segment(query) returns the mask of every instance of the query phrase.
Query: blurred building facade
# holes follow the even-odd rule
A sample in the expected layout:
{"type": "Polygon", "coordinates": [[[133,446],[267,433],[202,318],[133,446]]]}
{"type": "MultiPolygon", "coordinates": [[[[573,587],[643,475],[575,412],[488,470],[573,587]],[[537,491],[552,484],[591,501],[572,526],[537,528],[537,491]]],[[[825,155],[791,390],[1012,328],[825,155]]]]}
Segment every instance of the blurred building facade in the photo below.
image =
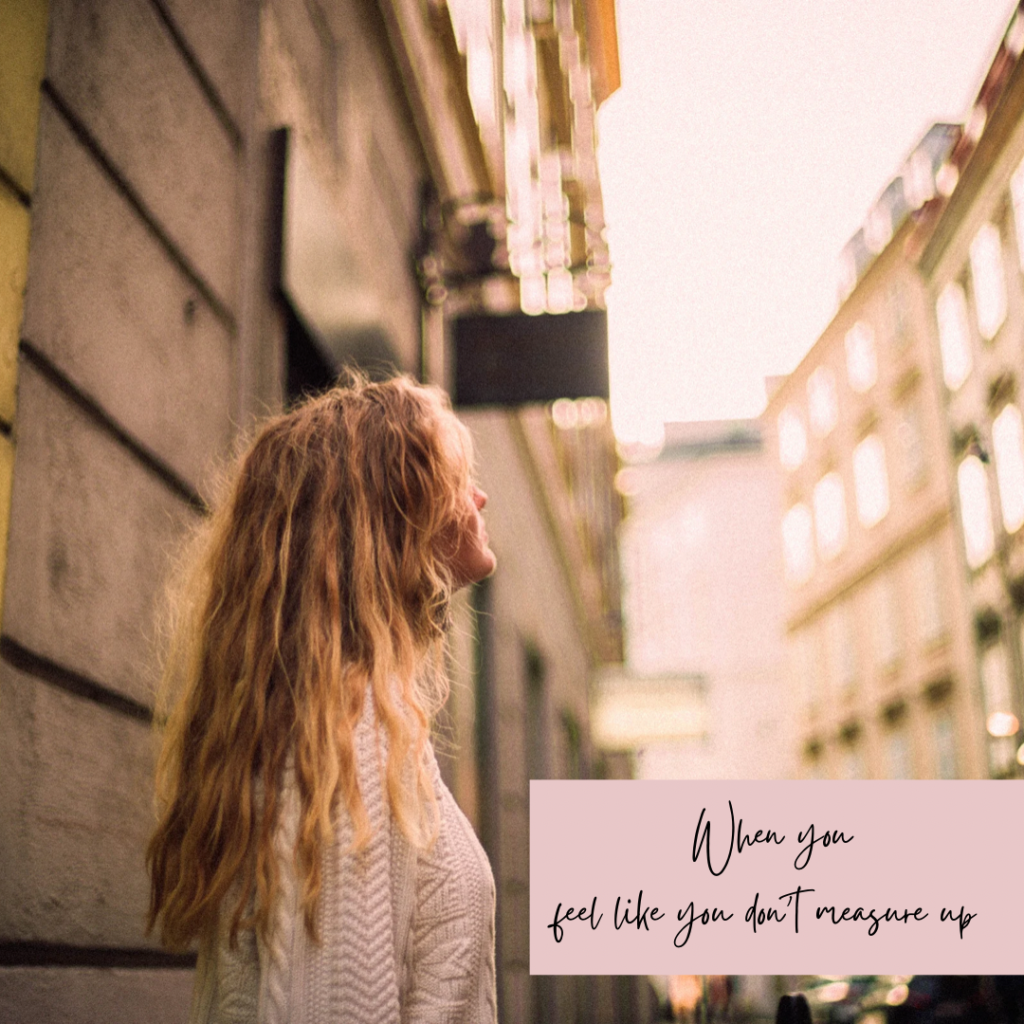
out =
{"type": "Polygon", "coordinates": [[[1024,590],[1024,432],[1022,425],[1024,363],[1024,72],[1020,60],[1024,45],[1024,13],[1019,6],[990,66],[947,165],[948,188],[925,208],[914,254],[929,295],[947,437],[963,577],[967,587],[967,622],[972,641],[984,750],[983,772],[995,777],[1021,777],[1024,760],[1024,673],[1022,669],[1024,590]]]}
{"type": "Polygon", "coordinates": [[[765,415],[784,480],[784,505],[781,520],[787,580],[786,620],[791,685],[797,702],[803,774],[813,777],[893,778],[974,776],[978,769],[971,643],[945,450],[948,442],[935,377],[927,291],[900,249],[911,226],[906,223],[855,286],[835,318],[807,356],[771,397],[765,415]]]}
{"type": "MultiPolygon", "coordinates": [[[[643,778],[785,778],[792,773],[791,717],[784,677],[781,546],[778,539],[779,481],[755,420],[666,424],[664,446],[653,461],[628,466],[618,478],[630,505],[621,540],[627,631],[627,689],[633,702],[661,702],[660,725],[676,722],[677,735],[672,739],[649,730],[633,742],[641,751],[636,773],[643,778]]],[[[606,682],[608,701],[620,703],[624,680],[613,677],[606,682]]],[[[616,730],[611,703],[600,721],[614,743],[616,730]]]]}
{"type": "MultiPolygon", "coordinates": [[[[182,536],[205,514],[215,468],[255,418],[329,383],[342,363],[399,369],[447,385],[454,374],[449,343],[453,318],[468,311],[600,309],[608,264],[594,158],[593,109],[618,84],[612,3],[500,3],[472,30],[490,46],[491,65],[482,65],[457,4],[375,0],[187,3],[182,0],[27,0],[0,11],[0,205],[4,299],[0,316],[0,526],[7,515],[0,669],[0,1015],[9,1020],[182,1020],[191,986],[191,958],[168,955],[142,933],[148,891],[141,855],[151,825],[155,622],[164,575],[182,536]]],[[[499,893],[499,1000],[504,1020],[643,1020],[647,991],[629,979],[530,979],[528,971],[528,779],[584,776],[598,767],[589,732],[589,686],[599,664],[620,657],[612,438],[602,402],[571,404],[579,423],[563,430],[546,409],[475,409],[464,414],[475,438],[499,573],[459,603],[452,654],[453,700],[440,746],[445,773],[492,854],[499,893]]]]}
{"type": "Polygon", "coordinates": [[[800,704],[801,773],[811,777],[870,778],[970,778],[1015,775],[1020,723],[1020,568],[1012,555],[1019,544],[1017,508],[1024,502],[1024,455],[1015,383],[1021,360],[1021,332],[1014,314],[1020,295],[1011,177],[1020,162],[1020,104],[1014,86],[1024,30],[1016,12],[965,127],[937,125],[920,141],[844,252],[839,312],[806,357],[771,395],[763,420],[783,479],[784,505],[781,522],[788,586],[786,621],[790,684],[800,704]],[[989,454],[999,436],[1000,458],[989,454]]]}

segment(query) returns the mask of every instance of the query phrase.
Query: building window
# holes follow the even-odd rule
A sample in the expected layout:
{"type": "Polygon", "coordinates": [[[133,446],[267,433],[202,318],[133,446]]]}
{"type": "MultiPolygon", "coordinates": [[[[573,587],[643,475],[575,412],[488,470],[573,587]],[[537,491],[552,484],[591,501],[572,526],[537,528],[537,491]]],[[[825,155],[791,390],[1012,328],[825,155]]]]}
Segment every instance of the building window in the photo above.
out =
{"type": "Polygon", "coordinates": [[[988,755],[990,772],[997,777],[1011,771],[1017,747],[1016,738],[1020,724],[1016,712],[1005,647],[1002,642],[997,642],[985,648],[981,656],[981,679],[985,705],[986,718],[985,723],[988,736],[988,755]]]}
{"type": "Polygon", "coordinates": [[[991,223],[986,223],[979,230],[970,247],[970,260],[978,326],[982,337],[988,340],[993,338],[1006,318],[1007,300],[1000,233],[997,227],[991,223]]]}
{"type": "Polygon", "coordinates": [[[827,649],[829,672],[833,686],[842,694],[848,693],[856,684],[857,674],[856,648],[852,616],[848,601],[840,601],[833,606],[827,617],[827,649]]]}
{"type": "Polygon", "coordinates": [[[986,728],[990,735],[1003,736],[1017,732],[1017,720],[1014,714],[1014,705],[1005,647],[1001,641],[986,646],[981,656],[981,679],[985,702],[986,728]]]}
{"type": "Polygon", "coordinates": [[[864,393],[874,385],[877,379],[877,363],[874,331],[868,323],[859,321],[845,335],[845,345],[848,379],[851,387],[855,392],[864,393]]]}
{"type": "Polygon", "coordinates": [[[1015,405],[1008,403],[992,423],[992,436],[996,471],[1004,526],[1008,533],[1015,533],[1024,523],[1024,430],[1020,409],[1015,405]]]}
{"type": "Polygon", "coordinates": [[[807,383],[807,392],[810,422],[813,430],[818,437],[828,436],[838,420],[838,400],[834,374],[826,367],[818,367],[809,377],[807,383]]]}
{"type": "Polygon", "coordinates": [[[898,663],[902,650],[902,643],[899,601],[895,581],[891,573],[884,573],[872,584],[871,601],[873,613],[873,643],[877,666],[886,671],[890,670],[898,663]]]}
{"type": "Polygon", "coordinates": [[[863,779],[867,778],[866,768],[864,758],[862,753],[857,747],[849,747],[845,752],[843,758],[843,773],[845,778],[849,780],[863,779]]]}
{"type": "Polygon", "coordinates": [[[896,780],[906,780],[914,777],[909,739],[905,730],[899,729],[888,733],[886,747],[887,777],[896,780]]]}
{"type": "Polygon", "coordinates": [[[990,775],[995,778],[1005,778],[1011,776],[1017,747],[1016,737],[1011,736],[996,738],[990,737],[988,743],[988,756],[990,775]]]}
{"type": "Polygon", "coordinates": [[[907,399],[897,409],[897,435],[899,442],[901,474],[904,486],[909,490],[915,489],[922,484],[927,477],[928,468],[921,405],[919,398],[915,395],[907,399]]]}
{"type": "Polygon", "coordinates": [[[780,461],[784,468],[791,471],[796,469],[803,463],[807,453],[807,437],[801,417],[791,406],[787,406],[779,415],[777,422],[780,461]]]}
{"type": "Polygon", "coordinates": [[[857,509],[860,521],[864,527],[869,528],[878,523],[886,514],[889,508],[889,492],[885,462],[884,446],[878,434],[871,434],[858,444],[853,453],[853,469],[857,509]]]}
{"type": "Polygon", "coordinates": [[[936,715],[933,722],[933,738],[935,762],[935,777],[942,780],[949,780],[958,778],[955,733],[952,715],[948,710],[943,710],[936,715]]]}
{"type": "Polygon", "coordinates": [[[844,488],[841,478],[837,472],[832,471],[820,479],[814,489],[813,499],[815,528],[819,553],[823,559],[830,560],[841,552],[847,541],[847,525],[844,488]]]}
{"type": "Polygon", "coordinates": [[[972,362],[966,302],[962,287],[957,282],[950,282],[944,287],[937,300],[936,307],[944,381],[952,392],[960,388],[971,372],[972,362]]]}
{"type": "Polygon", "coordinates": [[[913,556],[911,563],[911,576],[914,594],[918,639],[925,648],[945,637],[947,626],[944,599],[943,577],[937,545],[934,541],[920,547],[913,556]]]}
{"type": "Polygon", "coordinates": [[[915,210],[935,196],[935,174],[932,164],[932,159],[923,148],[917,148],[905,165],[902,177],[905,197],[910,209],[915,210]]]}
{"type": "Polygon", "coordinates": [[[893,226],[892,212],[884,199],[878,202],[869,210],[864,223],[864,238],[868,248],[873,253],[881,253],[892,238],[893,226]]]}
{"type": "Polygon", "coordinates": [[[911,331],[905,290],[899,283],[894,281],[890,285],[888,291],[888,300],[892,330],[892,340],[893,346],[897,352],[902,351],[910,340],[911,331]]]}
{"type": "Polygon", "coordinates": [[[797,583],[803,582],[810,576],[814,566],[811,513],[806,504],[798,503],[789,509],[784,518],[782,526],[784,559],[788,573],[792,582],[797,583]]]}
{"type": "Polygon", "coordinates": [[[1011,177],[1011,193],[1017,241],[1018,262],[1021,270],[1024,271],[1024,160],[1011,177]]]}
{"type": "Polygon", "coordinates": [[[817,629],[812,626],[793,634],[793,641],[791,651],[794,688],[802,707],[812,714],[819,702],[821,690],[819,684],[819,652],[817,646],[817,629]]]}
{"type": "Polygon", "coordinates": [[[962,461],[958,468],[958,487],[967,560],[970,568],[978,568],[988,560],[994,549],[994,538],[991,507],[985,468],[977,456],[971,455],[962,461]]]}

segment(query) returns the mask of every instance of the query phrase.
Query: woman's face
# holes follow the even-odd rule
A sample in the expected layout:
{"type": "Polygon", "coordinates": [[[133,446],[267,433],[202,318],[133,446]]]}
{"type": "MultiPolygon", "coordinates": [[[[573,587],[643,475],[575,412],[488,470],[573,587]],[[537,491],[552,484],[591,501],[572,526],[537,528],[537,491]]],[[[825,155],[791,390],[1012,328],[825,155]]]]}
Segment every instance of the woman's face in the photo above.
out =
{"type": "MultiPolygon", "coordinates": [[[[454,587],[458,589],[480,581],[494,572],[497,564],[496,557],[491,549],[482,513],[488,499],[486,494],[470,479],[458,500],[456,511],[456,520],[445,532],[443,539],[442,558],[452,574],[454,587]]],[[[463,480],[468,476],[468,467],[471,463],[472,444],[468,432],[450,413],[442,427],[444,435],[443,442],[454,465],[464,467],[463,480]]]]}
{"type": "Polygon", "coordinates": [[[487,495],[473,483],[465,496],[465,507],[458,523],[451,547],[452,552],[448,563],[457,589],[479,581],[492,574],[495,570],[497,563],[496,557],[490,547],[482,511],[487,502],[487,495]]]}

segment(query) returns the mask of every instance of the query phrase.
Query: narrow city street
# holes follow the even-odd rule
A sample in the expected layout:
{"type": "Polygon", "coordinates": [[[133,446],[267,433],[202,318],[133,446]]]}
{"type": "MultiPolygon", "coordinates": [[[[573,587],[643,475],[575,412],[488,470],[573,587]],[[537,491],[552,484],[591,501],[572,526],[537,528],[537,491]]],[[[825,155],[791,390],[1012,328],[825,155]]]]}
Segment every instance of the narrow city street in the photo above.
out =
{"type": "MultiPolygon", "coordinates": [[[[0,1023],[442,1021],[470,1024],[959,1024],[1024,1023],[1024,973],[957,974],[934,954],[866,956],[873,934],[827,960],[743,962],[577,963],[573,973],[532,974],[531,890],[548,859],[531,863],[531,781],[602,787],[617,786],[666,787],[646,821],[673,820],[675,785],[724,780],[766,787],[853,786],[868,814],[898,794],[901,825],[941,783],[943,800],[917,835],[885,825],[885,856],[914,847],[913,872],[936,866],[1012,909],[1022,905],[1007,829],[1019,822],[1009,782],[1024,779],[1024,0],[865,0],[857,4],[659,0],[0,0],[0,1023]],[[968,836],[943,814],[969,785],[999,808],[968,836]],[[657,975],[679,970],[938,970],[938,975],[657,975]],[[952,834],[972,847],[954,863],[952,834]]],[[[964,971],[1013,968],[1017,927],[961,898],[940,922],[964,971]]],[[[574,885],[615,843],[606,838],[572,854],[574,885]]],[[[878,881],[879,906],[909,906],[878,881]]],[[[846,874],[862,882],[867,853],[846,874]]]]}

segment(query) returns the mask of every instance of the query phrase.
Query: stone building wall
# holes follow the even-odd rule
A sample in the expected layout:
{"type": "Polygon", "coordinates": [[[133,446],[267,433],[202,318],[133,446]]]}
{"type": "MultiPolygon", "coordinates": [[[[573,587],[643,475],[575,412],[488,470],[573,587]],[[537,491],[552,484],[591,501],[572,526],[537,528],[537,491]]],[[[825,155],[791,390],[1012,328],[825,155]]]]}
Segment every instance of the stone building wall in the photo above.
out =
{"type": "MultiPolygon", "coordinates": [[[[325,384],[343,358],[385,353],[398,368],[420,375],[444,326],[440,309],[426,310],[415,268],[427,185],[445,198],[476,193],[480,146],[465,141],[467,101],[446,106],[459,79],[445,62],[455,43],[413,3],[402,0],[209,0],[21,0],[0,10],[0,405],[0,537],[7,537],[0,648],[0,1020],[179,1021],[187,1014],[194,956],[167,954],[143,930],[149,892],[142,855],[152,824],[153,713],[157,681],[155,620],[168,567],[185,533],[203,518],[217,468],[258,414],[281,407],[309,384],[325,384]],[[331,331],[313,345],[321,379],[294,372],[313,332],[288,281],[290,247],[277,128],[288,128],[288,151],[323,204],[336,303],[331,331]]],[[[452,784],[494,852],[500,904],[499,968],[504,1020],[601,1018],[615,1011],[611,982],[531,982],[528,972],[528,778],[586,774],[590,767],[587,699],[593,653],[544,489],[559,483],[540,471],[516,413],[489,412],[467,416],[478,439],[482,482],[493,496],[489,523],[503,567],[486,589],[463,599],[454,651],[452,784]]]]}
{"type": "Polygon", "coordinates": [[[152,824],[153,621],[170,550],[202,512],[205,472],[228,444],[244,407],[240,386],[248,295],[243,269],[253,237],[243,223],[255,62],[246,60],[246,4],[218,4],[217,33],[210,33],[195,5],[59,0],[51,4],[41,86],[27,285],[18,339],[18,403],[12,433],[16,441],[0,653],[0,821],[0,1002],[6,1019],[104,1020],[131,1007],[140,1020],[180,1020],[190,989],[189,959],[163,954],[143,932],[148,893],[141,853],[152,824]]]}
{"type": "Polygon", "coordinates": [[[192,957],[168,956],[143,931],[148,888],[141,855],[152,824],[153,707],[155,692],[154,621],[169,560],[183,535],[203,513],[213,470],[255,413],[284,401],[288,350],[285,312],[273,278],[272,241],[280,204],[272,193],[270,131],[289,123],[319,161],[369,295],[370,313],[385,323],[404,370],[418,368],[419,295],[407,252],[417,229],[423,162],[393,74],[376,4],[355,2],[328,21],[315,4],[128,0],[59,0],[37,3],[4,7],[20,34],[0,32],[26,66],[0,105],[21,111],[0,131],[5,252],[19,284],[4,301],[4,340],[9,341],[0,450],[16,442],[0,666],[0,1000],[4,1020],[33,1019],[43,1010],[66,1020],[181,1020],[188,1004],[192,957]],[[7,256],[8,219],[21,234],[23,253],[7,256]],[[338,67],[349,76],[343,89],[331,77],[338,67]]]}

